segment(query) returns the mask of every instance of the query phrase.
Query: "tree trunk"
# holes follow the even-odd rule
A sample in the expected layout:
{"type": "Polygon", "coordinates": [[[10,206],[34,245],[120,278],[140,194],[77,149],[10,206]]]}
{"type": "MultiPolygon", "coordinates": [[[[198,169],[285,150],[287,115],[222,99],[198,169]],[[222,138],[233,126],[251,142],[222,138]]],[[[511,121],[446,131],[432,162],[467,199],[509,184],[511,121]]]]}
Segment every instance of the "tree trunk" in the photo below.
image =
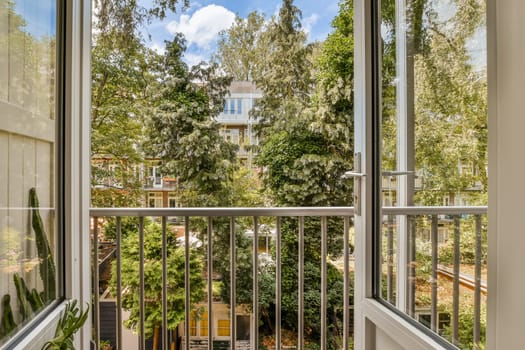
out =
{"type": "Polygon", "coordinates": [[[158,350],[159,336],[159,327],[155,325],[154,330],[153,345],[152,349],[154,350],[158,350]]]}

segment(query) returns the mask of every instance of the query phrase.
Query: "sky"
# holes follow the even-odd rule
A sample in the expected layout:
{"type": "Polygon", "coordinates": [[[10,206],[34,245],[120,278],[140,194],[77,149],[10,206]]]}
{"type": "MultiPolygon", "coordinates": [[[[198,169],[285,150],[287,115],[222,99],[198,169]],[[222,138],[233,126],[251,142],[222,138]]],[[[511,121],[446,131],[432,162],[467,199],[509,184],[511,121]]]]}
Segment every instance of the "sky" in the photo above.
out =
{"type": "MultiPolygon", "coordinates": [[[[153,21],[145,31],[152,38],[146,43],[159,52],[163,52],[164,40],[170,40],[177,31],[185,35],[188,47],[184,59],[190,66],[198,63],[202,60],[208,60],[215,51],[219,32],[230,27],[234,20],[236,15],[246,18],[249,13],[256,10],[265,14],[267,18],[277,13],[282,0],[190,0],[190,9],[180,10],[175,13],[171,13],[162,21],[153,21]]],[[[330,23],[336,15],[338,10],[338,0],[297,0],[293,3],[302,10],[302,28],[307,32],[309,41],[324,40],[331,30],[330,23]]]]}

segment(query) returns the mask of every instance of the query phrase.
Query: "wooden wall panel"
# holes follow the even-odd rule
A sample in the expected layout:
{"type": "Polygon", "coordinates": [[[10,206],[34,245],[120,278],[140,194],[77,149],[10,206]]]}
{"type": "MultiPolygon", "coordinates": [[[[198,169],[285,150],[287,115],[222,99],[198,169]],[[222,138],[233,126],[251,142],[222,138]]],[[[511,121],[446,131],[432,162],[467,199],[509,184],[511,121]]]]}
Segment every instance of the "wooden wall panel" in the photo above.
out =
{"type": "MultiPolygon", "coordinates": [[[[10,236],[11,236],[8,224],[9,220],[9,213],[7,209],[8,205],[8,173],[9,151],[8,144],[9,134],[4,132],[0,131],[0,253],[6,260],[8,251],[10,248],[10,236]]],[[[0,268],[0,297],[7,293],[8,293],[8,285],[10,284],[9,277],[7,274],[8,268],[8,262],[4,260],[0,268]]]]}
{"type": "Polygon", "coordinates": [[[0,5],[0,100],[7,101],[8,99],[8,46],[8,40],[9,26],[8,13],[6,8],[0,5]]]}
{"type": "Polygon", "coordinates": [[[9,19],[9,57],[8,55],[9,63],[9,75],[8,80],[9,93],[8,91],[9,99],[8,97],[9,102],[19,106],[23,106],[24,92],[23,93],[24,71],[24,48],[25,44],[24,35],[20,30],[19,19],[15,16],[11,15],[9,19]]]}

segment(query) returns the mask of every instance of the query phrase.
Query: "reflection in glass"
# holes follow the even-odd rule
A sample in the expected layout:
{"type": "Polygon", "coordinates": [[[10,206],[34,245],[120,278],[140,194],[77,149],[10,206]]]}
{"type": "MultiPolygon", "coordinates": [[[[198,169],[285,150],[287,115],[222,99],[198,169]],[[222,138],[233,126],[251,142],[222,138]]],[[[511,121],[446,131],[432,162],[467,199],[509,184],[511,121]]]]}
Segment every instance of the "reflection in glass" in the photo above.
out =
{"type": "Polygon", "coordinates": [[[55,262],[57,241],[56,230],[55,195],[57,179],[55,172],[57,135],[57,127],[55,119],[56,43],[56,2],[48,0],[35,2],[0,0],[0,120],[0,220],[0,344],[5,343],[23,325],[48,304],[57,298],[57,279],[55,262]]]}
{"type": "Polygon", "coordinates": [[[387,207],[470,206],[487,205],[487,101],[485,13],[485,2],[480,0],[467,1],[455,0],[384,0],[380,2],[379,42],[381,79],[381,147],[383,224],[381,234],[380,297],[461,348],[466,349],[482,347],[484,343],[486,291],[482,288],[486,281],[486,214],[481,211],[466,213],[441,211],[434,214],[389,215],[387,207]]]}

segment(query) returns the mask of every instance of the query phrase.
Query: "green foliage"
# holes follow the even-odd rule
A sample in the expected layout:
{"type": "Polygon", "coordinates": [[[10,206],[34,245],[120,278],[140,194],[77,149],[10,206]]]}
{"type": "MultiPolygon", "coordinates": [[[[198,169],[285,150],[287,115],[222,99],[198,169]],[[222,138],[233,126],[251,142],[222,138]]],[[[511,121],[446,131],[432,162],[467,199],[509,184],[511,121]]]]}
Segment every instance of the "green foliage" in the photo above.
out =
{"type": "Polygon", "coordinates": [[[84,311],[77,306],[77,300],[72,300],[67,303],[57,325],[54,338],[46,342],[42,348],[42,350],[74,350],[74,335],[83,325],[87,319],[89,314],[89,304],[84,311]]]}
{"type": "Polygon", "coordinates": [[[94,23],[94,28],[98,31],[108,33],[116,39],[115,43],[117,47],[125,47],[133,36],[137,35],[139,31],[144,25],[150,23],[154,18],[164,19],[168,12],[176,12],[178,4],[183,9],[188,8],[190,4],[189,0],[155,0],[148,2],[148,7],[144,6],[144,3],[134,0],[94,0],[94,12],[97,19],[94,23]]]}
{"type": "Polygon", "coordinates": [[[217,46],[217,51],[211,59],[216,61],[224,72],[232,77],[236,81],[248,81],[260,76],[264,61],[269,49],[268,43],[264,42],[265,20],[264,15],[256,11],[248,14],[246,19],[237,16],[234,22],[230,28],[220,33],[220,37],[217,46]]]}
{"type": "Polygon", "coordinates": [[[320,206],[349,204],[350,194],[349,181],[345,181],[341,177],[344,172],[349,169],[348,161],[339,157],[336,148],[331,142],[318,133],[313,132],[303,127],[298,126],[293,129],[289,128],[266,138],[257,160],[258,164],[264,166],[266,170],[263,176],[265,186],[269,189],[275,204],[289,206],[320,206]]]}
{"type": "Polygon", "coordinates": [[[144,120],[151,108],[151,94],[155,87],[156,54],[148,50],[136,37],[131,37],[124,48],[115,44],[115,37],[105,32],[94,36],[92,54],[92,105],[91,128],[92,186],[103,185],[107,188],[92,188],[92,205],[100,207],[131,207],[139,205],[143,195],[139,175],[135,170],[135,165],[143,161],[143,153],[139,150],[144,138],[143,126],[144,120]],[[109,165],[115,167],[110,170],[109,165]]]}
{"type": "Polygon", "coordinates": [[[176,35],[172,42],[166,43],[166,53],[163,58],[161,66],[165,74],[160,92],[156,97],[156,107],[148,123],[149,138],[147,146],[150,155],[162,159],[165,172],[172,174],[179,179],[185,192],[182,198],[183,204],[189,206],[218,206],[217,198],[225,194],[225,184],[231,181],[236,159],[236,146],[225,141],[219,133],[219,125],[213,118],[223,109],[224,97],[232,78],[219,77],[216,65],[205,66],[199,65],[190,71],[182,61],[182,55],[185,50],[185,42],[182,36],[176,35]]]}
{"type": "Polygon", "coordinates": [[[269,47],[261,74],[253,78],[254,82],[263,92],[263,97],[259,99],[250,113],[258,122],[256,129],[260,136],[271,134],[271,130],[278,130],[286,125],[287,121],[294,118],[309,102],[313,82],[310,57],[312,50],[311,46],[306,45],[306,34],[301,28],[300,18],[301,14],[300,10],[294,5],[292,0],[283,0],[278,16],[271,19],[267,29],[263,34],[263,40],[269,47]]]}
{"type": "Polygon", "coordinates": [[[39,272],[44,286],[43,301],[47,302],[56,298],[56,272],[55,265],[52,253],[39,210],[39,203],[35,188],[31,188],[29,192],[29,205],[31,209],[31,213],[32,217],[31,221],[32,227],[35,233],[35,238],[39,260],[39,272]]]}
{"type": "Polygon", "coordinates": [[[352,164],[353,154],[353,87],[354,70],[353,61],[353,0],[344,0],[339,3],[339,12],[332,22],[333,32],[329,34],[322,46],[320,55],[316,62],[317,80],[317,85],[314,108],[315,117],[311,127],[336,145],[338,156],[346,160],[348,164],[352,164]]]}
{"type": "MultiPolygon", "coordinates": [[[[471,350],[484,350],[486,347],[486,314],[486,307],[483,302],[481,306],[480,319],[480,340],[479,344],[475,344],[473,340],[474,328],[474,314],[471,299],[466,298],[461,300],[459,311],[458,330],[458,345],[460,349],[471,350]]],[[[452,329],[450,325],[444,329],[443,336],[448,339],[452,339],[452,329]]]]}
{"type": "MultiPolygon", "coordinates": [[[[238,305],[245,305],[249,307],[252,303],[252,268],[253,264],[252,259],[252,240],[245,235],[245,229],[239,225],[235,225],[235,232],[236,266],[236,293],[235,298],[238,305]]],[[[214,243],[217,252],[224,252],[221,254],[215,254],[213,263],[215,268],[219,273],[221,277],[222,287],[220,291],[220,296],[224,303],[230,304],[230,290],[231,286],[230,279],[231,277],[229,253],[230,255],[229,238],[229,224],[228,220],[215,220],[214,227],[217,233],[214,243]]]]}
{"type": "Polygon", "coordinates": [[[28,299],[31,295],[25,284],[24,280],[20,277],[18,273],[13,274],[13,278],[17,294],[18,303],[19,307],[19,311],[23,320],[28,319],[31,315],[31,305],[28,299]]]}
{"type": "MultiPolygon", "coordinates": [[[[158,223],[152,222],[145,225],[144,234],[145,316],[145,329],[147,338],[152,336],[154,329],[162,324],[162,230],[158,223]]],[[[126,327],[133,329],[137,329],[140,319],[139,309],[140,305],[139,296],[139,238],[137,232],[130,233],[122,240],[122,304],[124,309],[130,312],[130,316],[125,323],[126,327]]],[[[175,329],[180,322],[184,321],[185,307],[184,308],[185,292],[184,284],[185,280],[184,272],[185,254],[184,247],[179,246],[174,232],[168,232],[167,256],[168,320],[168,329],[175,329]]],[[[192,249],[190,260],[190,279],[191,291],[190,300],[193,305],[203,300],[205,283],[202,275],[203,267],[201,257],[192,249]]],[[[113,270],[111,284],[111,293],[116,294],[116,264],[113,264],[113,270]]]]}
{"type": "Polygon", "coordinates": [[[10,303],[11,298],[9,294],[5,294],[2,298],[1,304],[2,308],[2,312],[0,322],[0,339],[8,335],[16,328],[16,324],[14,320],[14,315],[10,303]]]}
{"type": "MultiPolygon", "coordinates": [[[[121,217],[121,236],[125,238],[129,235],[135,233],[139,231],[139,218],[135,217],[121,217]]],[[[115,241],[117,234],[117,222],[116,218],[108,218],[104,225],[104,231],[103,229],[104,238],[108,241],[115,241]]],[[[151,222],[149,218],[144,218],[144,224],[147,225],[151,222]]]]}

